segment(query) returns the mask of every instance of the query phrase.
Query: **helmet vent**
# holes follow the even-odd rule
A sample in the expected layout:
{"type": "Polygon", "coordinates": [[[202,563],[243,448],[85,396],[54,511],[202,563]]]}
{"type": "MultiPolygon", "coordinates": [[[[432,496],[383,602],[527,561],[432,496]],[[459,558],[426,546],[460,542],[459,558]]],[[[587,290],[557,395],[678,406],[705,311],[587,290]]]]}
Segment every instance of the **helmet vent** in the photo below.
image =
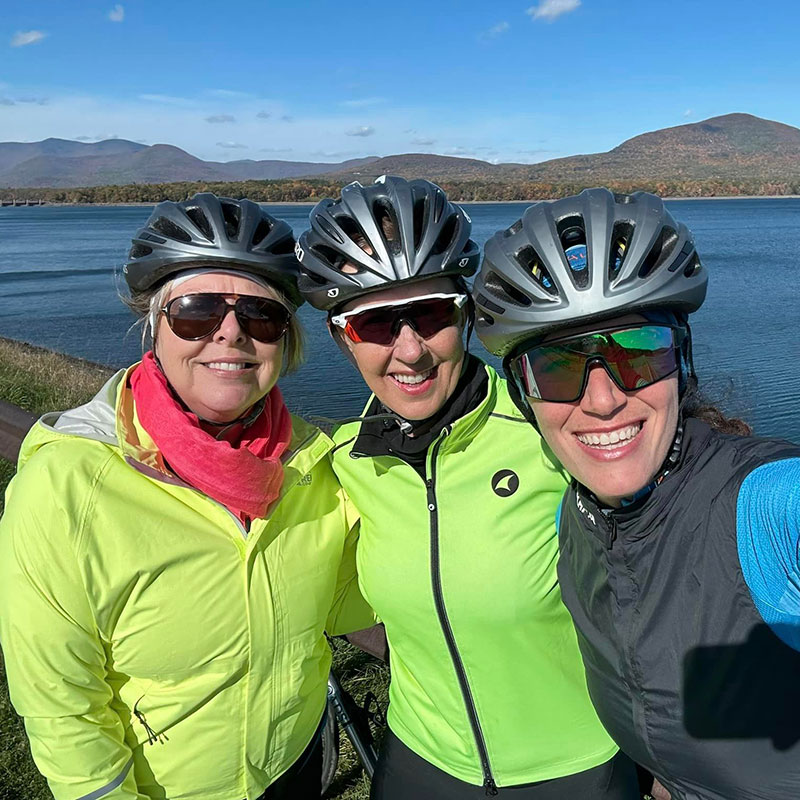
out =
{"type": "Polygon", "coordinates": [[[132,259],[142,258],[152,254],[153,250],[152,248],[144,245],[139,244],[135,244],[131,249],[129,254],[129,258],[132,259]]]}
{"type": "Polygon", "coordinates": [[[360,248],[366,252],[367,248],[373,250],[371,244],[358,224],[349,215],[344,215],[336,217],[336,221],[344,233],[360,248]]]}
{"type": "Polygon", "coordinates": [[[414,251],[418,250],[422,239],[427,203],[426,198],[422,197],[414,201],[413,209],[414,251]]]}
{"type": "Polygon", "coordinates": [[[204,212],[199,207],[189,207],[184,210],[187,216],[209,241],[213,242],[215,238],[213,230],[204,212]]]}
{"type": "Polygon", "coordinates": [[[612,281],[616,279],[621,270],[633,231],[633,226],[627,222],[619,222],[614,225],[612,236],[612,242],[609,253],[608,272],[609,280],[612,281]]]}
{"type": "Polygon", "coordinates": [[[253,235],[251,245],[256,246],[262,242],[269,234],[273,227],[268,220],[262,217],[262,218],[259,222],[253,235]]]}
{"type": "Polygon", "coordinates": [[[433,255],[439,255],[452,245],[458,234],[459,225],[457,216],[454,212],[444,223],[430,252],[433,255]]]}
{"type": "Polygon", "coordinates": [[[313,253],[322,261],[326,263],[329,267],[338,271],[342,271],[345,261],[344,257],[334,249],[322,244],[317,244],[312,247],[313,253]]]}
{"type": "Polygon", "coordinates": [[[527,307],[531,305],[531,301],[529,297],[506,281],[494,272],[489,272],[484,281],[484,286],[490,291],[507,303],[523,307],[527,307]]]}
{"type": "Polygon", "coordinates": [[[435,192],[433,216],[433,222],[437,224],[440,220],[444,211],[446,200],[444,193],[440,190],[435,192]]]}
{"type": "MultiPolygon", "coordinates": [[[[482,293],[479,293],[475,301],[482,307],[487,309],[492,312],[500,315],[504,314],[505,310],[503,307],[495,303],[482,293]]],[[[488,315],[483,314],[484,321],[488,315]]]]}
{"type": "Polygon", "coordinates": [[[702,266],[696,251],[693,256],[687,264],[683,271],[684,276],[688,278],[692,277],[702,269],[702,266]]]}
{"type": "Polygon", "coordinates": [[[389,204],[384,201],[378,200],[373,205],[373,215],[378,225],[380,231],[390,253],[396,255],[400,253],[401,249],[401,244],[399,227],[394,208],[389,204]]]}
{"type": "Polygon", "coordinates": [[[613,195],[615,203],[620,204],[629,204],[635,202],[635,198],[630,194],[614,193],[613,195]]]}
{"type": "Polygon", "coordinates": [[[225,232],[228,239],[233,240],[238,239],[239,235],[241,218],[241,211],[239,206],[232,203],[224,203],[220,203],[225,225],[225,232]]]}
{"type": "Polygon", "coordinates": [[[639,278],[645,278],[665,263],[673,251],[678,239],[677,232],[672,228],[668,226],[664,226],[647,256],[644,260],[638,272],[639,278]]]}
{"type": "Polygon", "coordinates": [[[588,287],[589,281],[588,256],[586,242],[586,235],[583,218],[577,214],[560,220],[557,225],[558,234],[568,264],[570,268],[568,275],[577,289],[588,287]]]}
{"type": "Polygon", "coordinates": [[[167,237],[185,243],[190,243],[192,240],[190,234],[177,225],[172,221],[164,217],[160,217],[150,225],[153,229],[167,237]]]}
{"type": "Polygon", "coordinates": [[[684,245],[681,251],[677,255],[668,269],[671,273],[677,271],[678,269],[694,251],[694,243],[690,238],[684,245]]]}
{"type": "Polygon", "coordinates": [[[530,274],[539,285],[548,293],[555,296],[557,292],[555,284],[549,272],[544,266],[542,261],[532,246],[529,245],[522,248],[516,255],[516,260],[526,273],[530,274]]]}
{"type": "Polygon", "coordinates": [[[507,238],[516,234],[520,232],[523,226],[522,219],[520,219],[515,222],[509,227],[503,231],[503,237],[507,238]]]}
{"type": "Polygon", "coordinates": [[[333,226],[322,216],[316,216],[316,224],[322,229],[327,236],[340,244],[344,244],[344,239],[339,230],[338,230],[333,226]]]}

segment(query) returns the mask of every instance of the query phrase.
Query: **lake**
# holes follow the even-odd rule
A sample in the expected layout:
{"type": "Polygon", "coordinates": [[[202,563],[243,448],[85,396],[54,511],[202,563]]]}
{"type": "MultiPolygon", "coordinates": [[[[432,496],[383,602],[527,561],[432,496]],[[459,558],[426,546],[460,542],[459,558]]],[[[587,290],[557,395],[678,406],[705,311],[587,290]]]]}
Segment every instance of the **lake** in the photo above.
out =
{"type": "MultiPolygon", "coordinates": [[[[692,317],[697,372],[707,393],[724,408],[749,420],[759,434],[783,436],[800,443],[800,199],[668,200],[671,213],[693,230],[698,251],[712,278],[705,307],[692,317]]],[[[128,332],[133,319],[116,296],[124,287],[121,271],[131,235],[147,218],[152,207],[42,207],[0,207],[0,336],[17,339],[117,367],[136,361],[141,353],[137,332],[128,332]]],[[[367,396],[360,378],[328,337],[323,314],[305,305],[299,312],[307,333],[309,359],[300,372],[280,382],[290,408],[301,414],[340,417],[359,413],[367,396]]],[[[528,203],[464,204],[474,223],[473,237],[482,245],[495,230],[506,227],[521,216],[528,203]]],[[[298,234],[306,227],[309,206],[274,205],[269,212],[287,220],[298,234]]],[[[480,355],[486,355],[475,338],[470,348],[480,355]]]]}

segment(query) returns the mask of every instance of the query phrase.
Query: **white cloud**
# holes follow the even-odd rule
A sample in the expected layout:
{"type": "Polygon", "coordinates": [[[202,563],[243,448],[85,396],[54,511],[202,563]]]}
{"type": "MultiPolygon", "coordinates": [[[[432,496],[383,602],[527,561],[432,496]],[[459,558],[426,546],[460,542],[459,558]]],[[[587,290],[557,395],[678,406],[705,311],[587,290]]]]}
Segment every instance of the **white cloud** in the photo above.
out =
{"type": "Polygon", "coordinates": [[[292,152],[292,148],[268,147],[263,148],[259,148],[259,152],[270,153],[287,153],[292,152]]]}
{"type": "Polygon", "coordinates": [[[217,142],[216,146],[227,149],[248,149],[247,145],[241,143],[230,141],[225,142],[217,142]]]}
{"type": "Polygon", "coordinates": [[[294,117],[290,115],[285,114],[280,117],[281,121],[285,122],[290,123],[294,121],[294,117]]]}
{"type": "Polygon", "coordinates": [[[257,119],[261,119],[263,120],[268,119],[272,116],[269,112],[261,111],[255,115],[257,119]]]}
{"type": "Polygon", "coordinates": [[[87,136],[78,136],[74,137],[76,141],[83,142],[87,142],[94,141],[95,137],[87,136]]]}
{"type": "Polygon", "coordinates": [[[27,104],[46,105],[48,102],[48,98],[42,97],[24,96],[26,97],[18,97],[16,102],[27,104]]]}
{"type": "Polygon", "coordinates": [[[694,112],[693,113],[693,109],[689,108],[690,109],[686,109],[683,113],[683,118],[688,118],[692,116],[694,112]]]}
{"type": "Polygon", "coordinates": [[[452,147],[448,148],[443,152],[447,155],[458,156],[471,156],[474,154],[474,150],[460,146],[452,147]]]}
{"type": "Polygon", "coordinates": [[[581,4],[581,0],[540,0],[539,5],[529,7],[526,12],[534,19],[543,19],[550,22],[565,14],[576,10],[581,4]]]}
{"type": "Polygon", "coordinates": [[[0,97],[0,106],[11,106],[15,105],[15,101],[9,98],[5,97],[0,97]]]}
{"type": "Polygon", "coordinates": [[[230,123],[235,122],[235,116],[228,114],[218,114],[205,117],[205,121],[209,123],[215,124],[219,124],[230,123]]]}
{"type": "Polygon", "coordinates": [[[364,126],[362,125],[348,130],[344,133],[348,136],[357,137],[366,137],[374,135],[375,131],[374,127],[370,126],[364,126]]]}
{"type": "Polygon", "coordinates": [[[482,39],[494,39],[507,32],[510,28],[510,24],[506,21],[503,21],[482,32],[478,37],[482,39]]]}
{"type": "Polygon", "coordinates": [[[108,18],[110,21],[120,23],[124,21],[125,15],[124,7],[120,4],[116,4],[112,10],[108,14],[108,18]]]}
{"type": "Polygon", "coordinates": [[[359,108],[377,105],[386,102],[386,99],[382,97],[367,97],[365,98],[348,100],[340,103],[340,105],[350,108],[359,108]]]}
{"type": "Polygon", "coordinates": [[[411,140],[411,144],[423,146],[431,146],[436,143],[436,139],[420,137],[419,138],[415,138],[411,140]]]}
{"type": "Polygon", "coordinates": [[[39,30],[30,30],[32,31],[20,32],[15,33],[10,42],[12,47],[20,47],[40,42],[42,40],[47,36],[47,33],[39,30]]]}
{"type": "MultiPolygon", "coordinates": [[[[48,105],[22,104],[0,108],[3,124],[2,139],[8,141],[37,141],[50,137],[74,139],[75,134],[92,130],[119,134],[123,139],[175,145],[197,157],[212,161],[252,156],[310,161],[384,155],[413,151],[411,139],[433,139],[437,144],[415,148],[428,152],[442,152],[441,148],[459,143],[467,153],[487,155],[476,148],[492,143],[502,161],[539,160],[535,157],[514,154],[519,148],[558,147],[558,151],[539,158],[591,151],[586,143],[540,144],[530,131],[558,130],[559,121],[537,112],[515,110],[503,115],[480,115],[465,129],[462,118],[443,117],[440,107],[421,100],[419,105],[396,105],[391,101],[370,111],[368,118],[361,109],[337,109],[298,114],[291,125],[280,122],[281,116],[291,112],[279,100],[260,98],[208,106],[207,88],[180,98],[163,95],[148,98],[82,94],[44,87],[26,89],[0,88],[0,96],[16,101],[18,96],[48,96],[48,105]],[[236,123],[216,125],[199,124],[211,113],[226,113],[235,117],[236,123]],[[220,148],[214,143],[231,141],[250,144],[249,150],[220,148]],[[373,136],[347,136],[345,132],[366,126],[374,128],[373,136]],[[257,153],[260,146],[286,150],[286,154],[257,153]],[[261,111],[269,111],[273,116],[265,121],[255,117],[261,111]],[[153,127],[154,114],[158,121],[156,134],[153,127]],[[322,158],[314,151],[324,151],[322,158]]],[[[683,109],[677,108],[678,119],[683,109]]]]}

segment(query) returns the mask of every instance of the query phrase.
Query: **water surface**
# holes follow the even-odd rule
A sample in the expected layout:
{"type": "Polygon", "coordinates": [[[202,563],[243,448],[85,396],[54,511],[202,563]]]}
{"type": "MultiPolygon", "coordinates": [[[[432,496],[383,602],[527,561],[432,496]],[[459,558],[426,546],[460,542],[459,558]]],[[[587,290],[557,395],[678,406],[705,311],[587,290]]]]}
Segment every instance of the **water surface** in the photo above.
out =
{"type": "MultiPolygon", "coordinates": [[[[696,365],[703,384],[726,408],[747,418],[762,435],[779,435],[800,442],[800,209],[800,199],[668,201],[671,212],[693,230],[700,255],[712,276],[706,305],[693,317],[696,365]]],[[[116,296],[124,285],[121,272],[131,234],[146,220],[152,207],[0,207],[0,336],[17,339],[118,367],[134,362],[141,352],[137,333],[127,333],[133,319],[116,296]]],[[[308,360],[299,373],[281,381],[290,408],[301,413],[339,417],[359,413],[367,396],[361,380],[330,339],[324,325],[324,315],[305,305],[300,311],[308,336],[308,360]]],[[[482,245],[493,232],[515,221],[529,204],[523,203],[465,205],[474,223],[474,238],[482,245]]],[[[297,234],[306,227],[309,206],[275,205],[269,211],[289,221],[297,234]]],[[[472,350],[485,356],[479,342],[473,341],[472,350]]]]}

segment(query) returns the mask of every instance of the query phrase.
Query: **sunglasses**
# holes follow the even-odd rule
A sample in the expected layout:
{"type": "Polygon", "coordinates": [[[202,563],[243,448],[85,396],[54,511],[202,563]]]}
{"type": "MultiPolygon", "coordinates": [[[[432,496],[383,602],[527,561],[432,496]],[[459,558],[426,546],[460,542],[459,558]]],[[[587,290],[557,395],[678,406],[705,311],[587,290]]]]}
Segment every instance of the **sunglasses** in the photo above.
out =
{"type": "Polygon", "coordinates": [[[190,341],[203,339],[219,329],[227,313],[233,309],[240,328],[252,339],[265,343],[274,343],[281,339],[288,329],[292,314],[285,306],[276,300],[263,297],[225,293],[198,293],[175,297],[159,310],[165,314],[169,327],[179,338],[190,341]]]}
{"type": "Polygon", "coordinates": [[[447,327],[457,325],[461,319],[461,309],[469,299],[466,294],[454,294],[434,293],[419,297],[372,305],[355,310],[332,316],[330,320],[332,324],[342,329],[352,342],[367,342],[386,346],[392,344],[405,322],[425,340],[447,327]]]}
{"type": "Polygon", "coordinates": [[[575,402],[583,396],[588,379],[588,367],[596,363],[601,364],[614,382],[621,390],[629,392],[651,385],[674,373],[680,365],[680,347],[687,334],[684,329],[661,325],[643,325],[631,328],[603,330],[554,340],[537,346],[511,359],[509,369],[527,396],[533,398],[550,402],[575,402]]]}

